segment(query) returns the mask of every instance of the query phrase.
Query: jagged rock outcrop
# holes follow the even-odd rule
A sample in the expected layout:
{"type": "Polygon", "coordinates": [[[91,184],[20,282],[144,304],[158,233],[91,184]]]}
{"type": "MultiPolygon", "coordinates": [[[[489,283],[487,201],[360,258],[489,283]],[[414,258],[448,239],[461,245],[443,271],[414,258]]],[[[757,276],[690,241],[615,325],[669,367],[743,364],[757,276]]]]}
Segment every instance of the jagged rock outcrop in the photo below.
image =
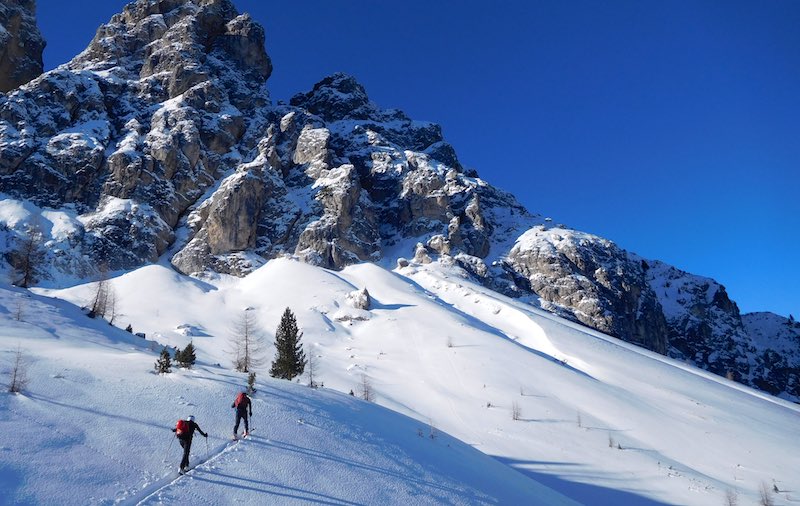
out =
{"type": "Polygon", "coordinates": [[[646,263],[630,256],[610,241],[591,235],[561,228],[548,228],[537,226],[522,235],[504,260],[509,268],[527,278],[531,290],[541,297],[545,307],[561,312],[591,327],[663,354],[667,352],[667,323],[655,294],[646,281],[646,263]]]}
{"type": "Polygon", "coordinates": [[[738,307],[728,297],[724,287],[711,279],[693,275],[658,261],[647,261],[646,280],[657,296],[668,322],[669,356],[703,365],[706,369],[723,376],[734,374],[743,378],[749,377],[751,362],[740,359],[746,355],[746,344],[749,338],[744,328],[738,307]]]}
{"type": "Polygon", "coordinates": [[[800,377],[800,328],[775,315],[741,315],[735,303],[729,299],[724,287],[712,279],[691,274],[659,261],[647,260],[619,248],[612,242],[593,235],[557,227],[549,228],[539,224],[522,235],[504,260],[506,268],[523,277],[521,285],[537,294],[541,298],[543,307],[596,329],[746,384],[795,401],[799,399],[798,381],[800,377]]]}
{"type": "Polygon", "coordinates": [[[743,379],[748,383],[772,394],[797,402],[800,397],[800,322],[795,321],[793,317],[787,318],[768,312],[759,312],[742,315],[742,321],[750,340],[747,351],[753,363],[749,377],[743,379]]]}
{"type": "MultiPolygon", "coordinates": [[[[101,266],[112,270],[136,267],[166,256],[177,270],[189,274],[213,271],[243,276],[273,257],[287,255],[334,270],[355,262],[384,261],[402,266],[436,263],[459,267],[484,285],[511,296],[526,295],[546,308],[598,330],[797,401],[797,342],[778,347],[753,341],[752,330],[719,284],[625,251],[605,239],[557,226],[523,208],[512,195],[494,188],[463,167],[437,124],[413,120],[397,109],[381,109],[354,78],[341,72],[324,78],[309,91],[295,95],[288,104],[272,105],[266,84],[273,67],[264,47],[264,29],[226,0],[137,0],[100,28],[88,48],[66,65],[0,97],[0,193],[49,209],[48,265],[56,272],[86,279],[101,266]]],[[[26,234],[24,224],[3,224],[11,234],[26,234]]]]}
{"type": "MultiPolygon", "coordinates": [[[[242,139],[249,124],[259,122],[259,112],[271,103],[264,85],[272,67],[264,47],[264,31],[246,15],[239,15],[229,0],[165,1],[135,1],[99,29],[90,46],[67,65],[46,74],[34,82],[0,98],[0,190],[51,207],[73,206],[80,214],[94,213],[95,219],[76,225],[80,230],[74,235],[92,239],[76,241],[92,265],[101,261],[113,268],[132,267],[156,259],[174,239],[174,230],[180,217],[228,171],[237,168],[243,153],[255,147],[255,140],[244,146],[242,139]],[[129,201],[133,207],[154,212],[159,226],[122,226],[119,215],[98,212],[109,198],[129,201]],[[109,230],[122,230],[121,234],[108,234],[109,230]],[[124,248],[126,253],[108,253],[124,248]]],[[[122,219],[140,223],[135,214],[122,219]]]]}
{"type": "Polygon", "coordinates": [[[13,90],[39,76],[43,70],[42,54],[46,44],[40,32],[35,19],[36,9],[36,4],[34,0],[5,0],[0,5],[0,92],[7,92],[13,90]]]}
{"type": "MultiPolygon", "coordinates": [[[[290,106],[279,106],[264,112],[263,137],[259,142],[261,154],[278,177],[260,213],[255,251],[265,259],[289,253],[307,262],[331,268],[340,268],[355,262],[380,260],[385,249],[403,237],[441,234],[467,254],[485,256],[488,252],[492,227],[483,216],[482,200],[490,210],[497,206],[510,206],[522,215],[528,215],[511,196],[498,191],[478,180],[472,180],[426,153],[427,147],[444,145],[439,126],[430,123],[413,121],[397,110],[386,111],[369,101],[363,87],[347,74],[336,74],[323,80],[307,93],[294,96],[290,106]]],[[[197,258],[214,249],[206,243],[209,239],[202,232],[193,237],[188,246],[173,258],[173,264],[186,273],[213,266],[197,258]]],[[[203,205],[189,215],[189,223],[203,222],[207,206],[203,205]]],[[[515,225],[501,230],[508,235],[520,232],[515,225]]]]}

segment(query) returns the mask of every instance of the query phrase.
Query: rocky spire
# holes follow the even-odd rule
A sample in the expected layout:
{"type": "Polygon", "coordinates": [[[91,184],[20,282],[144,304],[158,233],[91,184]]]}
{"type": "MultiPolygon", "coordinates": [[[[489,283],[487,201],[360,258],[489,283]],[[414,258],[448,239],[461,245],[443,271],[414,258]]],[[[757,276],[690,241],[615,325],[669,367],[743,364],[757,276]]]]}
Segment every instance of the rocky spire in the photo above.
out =
{"type": "MultiPolygon", "coordinates": [[[[122,13],[114,15],[108,23],[101,26],[87,49],[69,63],[69,67],[76,70],[112,71],[121,77],[140,80],[157,99],[176,97],[192,87],[233,67],[237,75],[228,77],[226,84],[241,88],[243,83],[250,84],[244,88],[256,89],[264,84],[272,70],[271,61],[264,48],[265,36],[263,27],[253,21],[248,14],[239,14],[230,0],[138,0],[125,7],[122,13]]],[[[244,89],[237,89],[237,93],[244,93],[244,89]]]]}
{"type": "Polygon", "coordinates": [[[0,91],[6,92],[16,88],[28,82],[41,74],[43,70],[42,52],[46,44],[37,26],[35,16],[36,8],[34,0],[5,0],[0,5],[0,91]]]}
{"type": "Polygon", "coordinates": [[[291,105],[303,108],[312,113],[318,115],[327,122],[349,119],[363,120],[372,117],[378,112],[378,108],[370,101],[364,88],[354,77],[340,72],[327,77],[318,82],[309,92],[296,94],[291,100],[291,105]]]}

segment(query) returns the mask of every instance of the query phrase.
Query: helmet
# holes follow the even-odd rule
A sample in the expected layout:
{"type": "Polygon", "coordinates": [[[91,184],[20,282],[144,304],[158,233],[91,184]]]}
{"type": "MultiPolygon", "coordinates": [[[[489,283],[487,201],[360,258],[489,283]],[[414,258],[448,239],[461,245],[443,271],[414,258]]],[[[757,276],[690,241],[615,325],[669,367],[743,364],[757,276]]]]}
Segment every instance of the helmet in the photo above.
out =
{"type": "Polygon", "coordinates": [[[196,418],[192,415],[190,415],[185,419],[188,421],[194,421],[195,419],[196,418]]]}

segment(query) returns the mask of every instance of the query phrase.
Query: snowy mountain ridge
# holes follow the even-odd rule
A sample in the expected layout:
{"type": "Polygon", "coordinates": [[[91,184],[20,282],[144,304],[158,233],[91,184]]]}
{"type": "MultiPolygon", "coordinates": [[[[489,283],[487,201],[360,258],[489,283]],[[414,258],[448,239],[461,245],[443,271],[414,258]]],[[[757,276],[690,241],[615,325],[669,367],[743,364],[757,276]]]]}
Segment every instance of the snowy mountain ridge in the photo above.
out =
{"type": "Polygon", "coordinates": [[[795,401],[800,400],[800,344],[789,352],[756,346],[736,306],[718,283],[627,252],[607,240],[560,226],[527,211],[511,196],[465,170],[437,124],[412,120],[399,110],[378,108],[354,78],[342,73],[327,77],[286,104],[272,104],[266,83],[273,69],[264,47],[264,29],[245,13],[240,15],[229,0],[138,0],[101,27],[87,49],[69,62],[0,98],[0,192],[10,213],[2,219],[7,261],[19,267],[18,245],[36,228],[43,228],[49,272],[41,272],[36,282],[45,286],[61,279],[91,279],[101,266],[112,270],[137,268],[167,255],[174,268],[186,274],[213,272],[245,276],[273,258],[291,255],[313,265],[339,269],[358,262],[376,262],[389,268],[408,257],[462,267],[484,286],[523,299],[598,330],[795,401]]]}

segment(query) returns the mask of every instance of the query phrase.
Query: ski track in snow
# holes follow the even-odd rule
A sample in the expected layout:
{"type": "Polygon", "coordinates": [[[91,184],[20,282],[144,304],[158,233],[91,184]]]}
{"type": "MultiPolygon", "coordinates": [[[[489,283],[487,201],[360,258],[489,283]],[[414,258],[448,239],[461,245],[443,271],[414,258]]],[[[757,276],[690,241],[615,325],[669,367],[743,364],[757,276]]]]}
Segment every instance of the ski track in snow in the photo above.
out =
{"type": "MultiPolygon", "coordinates": [[[[318,494],[311,491],[288,487],[284,484],[274,483],[268,485],[263,479],[257,482],[250,477],[235,473],[226,469],[230,460],[239,461],[236,454],[241,444],[253,444],[253,440],[247,443],[238,440],[222,447],[222,450],[205,460],[200,462],[183,475],[168,477],[156,483],[137,498],[122,504],[140,506],[181,503],[198,504],[215,504],[205,497],[200,489],[234,487],[240,489],[249,489],[262,495],[270,495],[270,503],[279,504],[287,504],[291,502],[355,506],[360,503],[344,500],[333,499],[323,494],[318,494]]],[[[247,439],[255,439],[254,435],[247,439]]]]}
{"type": "MultiPolygon", "coordinates": [[[[236,447],[242,440],[237,440],[228,442],[215,448],[207,457],[200,459],[196,459],[196,463],[186,474],[174,476],[177,472],[173,471],[162,478],[146,485],[141,491],[131,498],[120,502],[122,506],[145,505],[152,499],[157,498],[162,491],[175,484],[180,480],[189,477],[197,468],[202,469],[206,468],[222,456],[236,447]]],[[[193,439],[193,450],[197,441],[193,439]]],[[[190,455],[190,464],[193,461],[190,455]]]]}
{"type": "MultiPolygon", "coordinates": [[[[0,496],[20,504],[51,503],[57,496],[62,504],[227,504],[241,502],[264,504],[571,504],[570,500],[599,506],[684,504],[716,506],[723,503],[726,490],[736,490],[740,504],[756,503],[762,482],[782,490],[772,497],[776,505],[795,504],[800,450],[799,407],[593,331],[516,300],[503,297],[435,265],[388,271],[371,264],[355,265],[336,273],[284,259],[271,261],[246,278],[199,281],[181,277],[164,266],[149,266],[114,278],[126,318],[149,339],[136,338],[101,321],[88,319],[69,303],[0,285],[0,358],[8,362],[18,344],[31,359],[31,383],[22,395],[0,397],[0,496]],[[258,430],[249,441],[234,443],[225,439],[233,423],[230,402],[246,378],[232,371],[223,344],[236,311],[251,307],[269,336],[286,306],[295,310],[306,342],[321,359],[314,375],[326,385],[320,391],[260,376],[253,407],[258,430]],[[195,438],[191,472],[176,476],[181,450],[170,430],[174,419],[194,413],[214,445],[205,457],[204,443],[195,438]],[[198,351],[197,367],[158,376],[151,369],[161,345],[184,347],[191,339],[198,351]],[[347,294],[366,287],[376,303],[364,321],[339,321],[332,315],[347,308],[347,294]],[[377,402],[411,418],[336,392],[357,390],[362,373],[372,382],[377,402]],[[520,421],[510,419],[512,401],[523,409],[520,421]],[[21,300],[28,312],[20,321],[12,318],[21,300]]],[[[92,292],[92,284],[46,293],[81,304],[92,292]]]]}

